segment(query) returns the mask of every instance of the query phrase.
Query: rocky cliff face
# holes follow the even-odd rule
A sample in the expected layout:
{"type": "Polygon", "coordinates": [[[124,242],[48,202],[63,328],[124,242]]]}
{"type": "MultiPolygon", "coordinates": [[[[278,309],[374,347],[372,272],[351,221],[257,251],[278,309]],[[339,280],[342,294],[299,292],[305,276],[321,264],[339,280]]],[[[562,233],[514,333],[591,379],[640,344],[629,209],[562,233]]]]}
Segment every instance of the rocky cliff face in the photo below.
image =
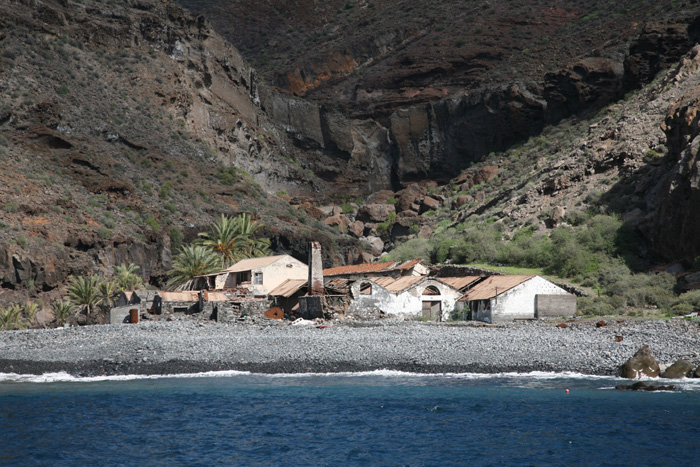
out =
{"type": "Polygon", "coordinates": [[[404,1],[396,17],[391,2],[300,2],[309,11],[348,11],[319,51],[303,47],[310,55],[291,68],[282,68],[285,79],[264,69],[265,83],[235,48],[220,38],[206,20],[170,3],[152,0],[107,3],[24,0],[0,3],[0,169],[6,182],[0,187],[0,282],[4,293],[58,293],[69,274],[108,273],[115,264],[134,261],[146,278],[161,284],[178,244],[193,238],[219,213],[251,212],[268,225],[266,232],[276,250],[294,253],[303,260],[308,240],[322,241],[326,264],[372,260],[396,241],[431,236],[437,222],[492,214],[515,228],[525,222],[545,226],[559,224],[590,192],[601,191],[627,205],[621,211],[647,237],[652,251],[666,259],[692,260],[698,256],[697,223],[690,214],[698,207],[695,55],[684,60],[661,85],[654,77],[676,63],[699,38],[695,2],[670,21],[634,24],[643,17],[635,1],[625,3],[634,12],[585,28],[588,5],[579,9],[566,2],[533,2],[522,14],[510,11],[505,1],[482,12],[471,5],[462,12],[446,11],[415,19],[419,7],[404,1]],[[446,22],[450,12],[478,18],[468,31],[455,34],[459,21],[446,22]],[[387,14],[380,24],[374,15],[367,16],[372,7],[387,14]],[[317,209],[331,198],[346,206],[317,209]],[[450,211],[445,219],[434,217],[438,211],[450,211]],[[569,31],[565,44],[556,31],[569,31]],[[343,48],[343,27],[351,40],[343,48]],[[551,35],[547,42],[532,32],[551,35]]]}
{"type": "Polygon", "coordinates": [[[700,65],[700,48],[696,47],[680,67],[675,79],[685,81],[682,91],[669,109],[662,127],[666,135],[669,150],[665,163],[666,170],[655,187],[658,195],[655,211],[644,227],[654,249],[667,258],[697,263],[700,253],[700,219],[697,214],[700,207],[700,157],[698,151],[700,147],[700,131],[698,110],[700,106],[700,81],[697,76],[700,65]]]}
{"type": "Polygon", "coordinates": [[[291,194],[313,194],[325,188],[325,182],[313,173],[298,150],[266,113],[261,100],[266,91],[236,49],[219,37],[205,20],[167,2],[151,0],[106,3],[95,1],[73,2],[24,0],[0,3],[0,169],[5,180],[0,189],[0,291],[3,301],[17,295],[44,293],[50,298],[58,294],[68,276],[101,273],[109,277],[115,265],[132,262],[140,266],[143,277],[155,284],[163,284],[175,250],[222,213],[250,212],[268,226],[266,233],[278,249],[305,258],[308,238],[322,241],[328,264],[354,260],[362,250],[354,241],[321,224],[313,227],[309,218],[272,193],[283,190],[291,194]]]}

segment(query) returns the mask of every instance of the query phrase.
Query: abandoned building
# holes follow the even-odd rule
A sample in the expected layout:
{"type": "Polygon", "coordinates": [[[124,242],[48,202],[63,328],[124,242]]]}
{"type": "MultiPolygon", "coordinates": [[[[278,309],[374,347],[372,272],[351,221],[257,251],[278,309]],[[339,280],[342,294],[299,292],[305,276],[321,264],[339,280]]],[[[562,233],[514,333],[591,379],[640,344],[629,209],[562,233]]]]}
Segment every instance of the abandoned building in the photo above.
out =
{"type": "Polygon", "coordinates": [[[292,315],[298,309],[299,297],[305,295],[307,292],[307,279],[288,279],[270,292],[269,295],[275,306],[281,308],[286,316],[292,315]]]}
{"type": "Polygon", "coordinates": [[[501,276],[491,276],[474,286],[467,294],[468,305],[471,313],[471,319],[491,323],[525,319],[533,319],[549,317],[572,317],[576,311],[576,297],[557,285],[537,275],[505,275],[501,276]]]}
{"type": "Polygon", "coordinates": [[[376,277],[391,277],[395,278],[403,276],[423,276],[427,275],[429,271],[427,267],[422,264],[423,259],[415,259],[409,261],[401,262],[393,261],[389,262],[367,263],[329,268],[323,270],[323,277],[327,279],[361,279],[369,276],[376,277]]]}
{"type": "Polygon", "coordinates": [[[306,264],[288,255],[280,255],[245,259],[224,270],[214,274],[196,277],[188,288],[192,290],[226,290],[240,288],[245,288],[255,295],[260,296],[268,295],[270,291],[289,279],[306,279],[308,274],[308,268],[306,264]]]}
{"type": "Polygon", "coordinates": [[[459,290],[464,294],[468,293],[475,285],[487,278],[484,276],[464,276],[462,277],[436,277],[441,281],[459,290]]]}
{"type": "Polygon", "coordinates": [[[152,315],[173,314],[202,314],[205,318],[215,320],[219,322],[228,322],[252,314],[262,314],[270,307],[271,301],[266,298],[243,295],[236,292],[189,291],[175,291],[138,290],[134,291],[122,292],[114,306],[110,311],[110,324],[131,323],[132,319],[131,310],[137,310],[137,316],[147,312],[152,315]]]}
{"type": "Polygon", "coordinates": [[[396,278],[379,276],[360,279],[353,281],[348,288],[352,300],[348,312],[352,314],[367,314],[375,310],[384,314],[418,318],[435,321],[443,321],[448,319],[458,301],[463,295],[459,290],[439,279],[422,276],[405,276],[396,278]]]}

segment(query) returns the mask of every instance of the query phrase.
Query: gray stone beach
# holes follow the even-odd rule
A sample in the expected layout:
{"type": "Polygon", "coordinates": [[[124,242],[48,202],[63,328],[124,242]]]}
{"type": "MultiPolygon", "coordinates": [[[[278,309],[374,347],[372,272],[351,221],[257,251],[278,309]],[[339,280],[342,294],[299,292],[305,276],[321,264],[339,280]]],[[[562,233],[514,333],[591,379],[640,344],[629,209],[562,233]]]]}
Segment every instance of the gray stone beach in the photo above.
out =
{"type": "Polygon", "coordinates": [[[387,369],[426,373],[471,372],[487,373],[543,371],[611,375],[644,344],[649,344],[652,353],[663,367],[681,358],[690,360],[696,368],[700,361],[700,322],[675,319],[654,321],[611,321],[599,328],[591,321],[567,322],[565,329],[548,322],[526,322],[495,326],[481,326],[474,323],[454,323],[391,322],[357,323],[335,322],[298,326],[275,322],[263,324],[220,324],[204,321],[145,322],[137,325],[92,326],[52,329],[0,332],[0,372],[37,374],[64,371],[77,375],[144,374],[169,374],[221,370],[238,370],[266,373],[335,372],[387,369]]]}

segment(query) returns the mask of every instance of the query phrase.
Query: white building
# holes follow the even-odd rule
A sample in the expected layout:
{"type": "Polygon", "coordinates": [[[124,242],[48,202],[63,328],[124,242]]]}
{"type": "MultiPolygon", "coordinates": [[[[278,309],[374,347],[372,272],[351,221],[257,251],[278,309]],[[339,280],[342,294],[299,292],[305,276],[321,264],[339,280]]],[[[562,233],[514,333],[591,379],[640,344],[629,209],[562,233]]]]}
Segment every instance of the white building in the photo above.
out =
{"type": "Polygon", "coordinates": [[[266,295],[282,283],[290,279],[306,280],[308,276],[308,268],[306,264],[288,255],[280,255],[245,259],[218,273],[199,277],[195,279],[193,289],[195,290],[207,288],[211,290],[222,290],[238,288],[248,289],[255,295],[266,295]]]}
{"type": "Polygon", "coordinates": [[[463,295],[460,291],[438,279],[421,276],[404,276],[399,278],[385,277],[372,277],[356,280],[350,287],[350,291],[353,301],[348,311],[352,312],[362,310],[375,309],[391,315],[402,315],[436,321],[443,321],[448,319],[456,304],[463,295]]]}
{"type": "Polygon", "coordinates": [[[537,275],[505,275],[503,276],[491,276],[476,285],[469,291],[467,298],[473,320],[483,321],[489,323],[501,322],[522,319],[533,319],[547,317],[573,316],[576,311],[576,297],[557,285],[537,275]]]}

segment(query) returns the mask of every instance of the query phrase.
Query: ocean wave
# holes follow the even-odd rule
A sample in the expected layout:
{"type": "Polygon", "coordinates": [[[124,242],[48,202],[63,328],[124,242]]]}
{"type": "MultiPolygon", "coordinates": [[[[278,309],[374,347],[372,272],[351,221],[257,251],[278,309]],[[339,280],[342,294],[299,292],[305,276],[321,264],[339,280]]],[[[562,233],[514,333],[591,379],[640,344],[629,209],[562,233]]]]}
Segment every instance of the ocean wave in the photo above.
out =
{"type": "Polygon", "coordinates": [[[515,372],[487,373],[417,373],[386,369],[352,372],[296,373],[252,373],[248,371],[229,370],[176,374],[157,374],[145,375],[139,374],[92,376],[77,376],[64,372],[47,373],[39,375],[8,373],[0,373],[0,384],[25,383],[79,383],[169,379],[178,378],[204,378],[247,377],[281,379],[342,378],[340,379],[380,378],[384,380],[401,380],[405,382],[438,379],[457,381],[478,381],[499,380],[515,387],[532,387],[538,383],[575,382],[609,383],[609,385],[598,386],[598,389],[613,389],[616,384],[630,384],[637,381],[643,381],[650,384],[674,385],[682,391],[700,391],[700,379],[685,378],[677,379],[644,378],[632,381],[615,376],[592,375],[573,372],[547,372],[537,371],[521,373],[515,372]]]}
{"type": "Polygon", "coordinates": [[[146,380],[150,379],[183,378],[232,377],[230,376],[250,375],[251,373],[246,371],[226,370],[220,371],[180,374],[166,374],[142,375],[138,374],[116,375],[92,376],[76,376],[65,372],[45,373],[40,375],[7,373],[0,373],[0,384],[5,383],[44,383],[73,382],[82,383],[89,382],[146,380]]]}

